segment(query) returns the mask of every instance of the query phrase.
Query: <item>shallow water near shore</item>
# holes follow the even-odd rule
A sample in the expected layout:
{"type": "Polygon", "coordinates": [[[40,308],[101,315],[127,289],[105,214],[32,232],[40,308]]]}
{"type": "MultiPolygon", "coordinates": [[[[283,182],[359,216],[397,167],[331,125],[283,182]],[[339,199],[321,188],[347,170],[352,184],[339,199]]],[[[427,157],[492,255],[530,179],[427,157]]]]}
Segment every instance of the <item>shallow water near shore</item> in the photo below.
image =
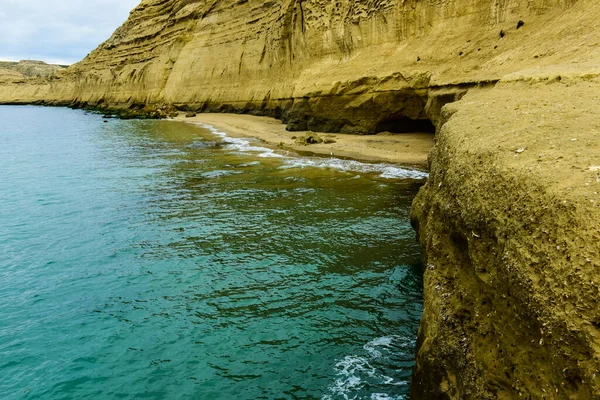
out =
{"type": "Polygon", "coordinates": [[[170,121],[104,121],[99,116],[69,109],[30,107],[0,107],[0,354],[0,399],[140,398],[153,399],[407,399],[417,331],[422,308],[422,286],[418,246],[409,223],[410,204],[426,174],[388,165],[379,167],[369,164],[297,156],[264,148],[250,140],[240,142],[205,127],[170,121]]]}

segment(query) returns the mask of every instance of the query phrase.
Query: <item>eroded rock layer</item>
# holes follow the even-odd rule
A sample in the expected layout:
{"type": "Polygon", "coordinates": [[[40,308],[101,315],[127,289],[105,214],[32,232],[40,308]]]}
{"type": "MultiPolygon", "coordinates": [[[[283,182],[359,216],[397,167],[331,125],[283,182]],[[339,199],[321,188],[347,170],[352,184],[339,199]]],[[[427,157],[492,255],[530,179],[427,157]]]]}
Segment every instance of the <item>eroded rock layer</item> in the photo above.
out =
{"type": "Polygon", "coordinates": [[[197,110],[251,112],[283,118],[293,130],[310,129],[332,132],[369,133],[386,130],[397,131],[433,129],[431,125],[416,121],[437,118],[441,105],[460,97],[468,87],[495,82],[504,75],[527,67],[596,60],[598,55],[564,51],[579,46],[593,46],[597,39],[580,31],[596,21],[584,13],[587,7],[573,7],[575,0],[482,0],[476,1],[456,0],[434,1],[406,0],[283,0],[266,2],[254,0],[144,0],[131,14],[127,22],[108,40],[55,81],[44,85],[4,85],[0,92],[0,102],[35,101],[120,106],[140,104],[170,105],[197,110]]]}

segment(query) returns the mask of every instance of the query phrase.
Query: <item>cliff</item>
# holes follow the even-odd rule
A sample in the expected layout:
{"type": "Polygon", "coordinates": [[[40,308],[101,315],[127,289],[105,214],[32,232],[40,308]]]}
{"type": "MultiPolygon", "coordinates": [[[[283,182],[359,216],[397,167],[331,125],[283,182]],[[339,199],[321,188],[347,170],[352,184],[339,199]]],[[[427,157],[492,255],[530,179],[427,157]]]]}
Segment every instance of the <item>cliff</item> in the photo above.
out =
{"type": "Polygon", "coordinates": [[[173,105],[183,109],[250,112],[283,118],[292,130],[310,129],[330,132],[369,133],[384,131],[432,130],[442,104],[460,98],[469,87],[492,84],[503,76],[532,66],[543,67],[597,61],[598,53],[577,51],[596,45],[596,38],[588,32],[594,29],[598,6],[591,2],[564,0],[447,0],[443,1],[393,0],[328,1],[318,0],[242,1],[238,0],[144,0],[131,14],[129,19],[109,39],[57,80],[44,85],[5,85],[0,91],[0,102],[29,102],[38,101],[128,107],[142,104],[173,105]]]}
{"type": "Polygon", "coordinates": [[[5,84],[9,84],[35,78],[49,78],[64,70],[67,66],[48,64],[42,61],[26,60],[22,60],[24,61],[14,62],[0,61],[0,83],[5,84]]]}
{"type": "Polygon", "coordinates": [[[460,101],[444,107],[441,128],[436,136],[436,145],[430,156],[430,179],[413,203],[413,222],[424,250],[426,307],[421,326],[413,392],[414,399],[450,398],[497,399],[529,398],[534,399],[600,399],[600,272],[600,153],[598,149],[600,126],[597,109],[600,90],[599,75],[577,76],[565,75],[551,82],[534,78],[512,81],[509,77],[492,89],[471,91],[460,101]]]}
{"type": "Polygon", "coordinates": [[[600,170],[597,147],[600,62],[600,4],[591,0],[285,0],[261,2],[252,0],[144,0],[131,14],[129,20],[84,60],[49,79],[0,84],[0,103],[39,103],[97,107],[177,109],[245,112],[282,118],[291,130],[305,129],[349,133],[399,132],[437,129],[435,147],[430,156],[431,178],[414,202],[413,219],[424,252],[425,302],[413,388],[414,399],[451,398],[599,398],[600,317],[598,303],[600,170]]]}

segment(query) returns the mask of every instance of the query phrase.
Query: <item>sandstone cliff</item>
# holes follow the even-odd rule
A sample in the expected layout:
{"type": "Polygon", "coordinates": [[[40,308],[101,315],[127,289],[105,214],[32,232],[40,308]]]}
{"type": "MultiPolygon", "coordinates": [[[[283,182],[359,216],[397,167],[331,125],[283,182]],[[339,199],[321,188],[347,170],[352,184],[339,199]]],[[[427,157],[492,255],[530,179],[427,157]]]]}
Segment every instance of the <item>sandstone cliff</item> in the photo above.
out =
{"type": "Polygon", "coordinates": [[[144,0],[132,13],[128,21],[84,60],[49,80],[0,84],[0,102],[29,102],[135,108],[149,104],[161,108],[246,112],[281,117],[290,128],[352,133],[438,129],[436,145],[430,156],[431,179],[415,201],[413,220],[424,250],[425,304],[413,390],[413,398],[557,398],[600,398],[600,319],[598,303],[600,256],[599,216],[600,166],[598,147],[600,52],[600,4],[591,0],[285,0],[261,2],[252,0],[144,0]]]}
{"type": "Polygon", "coordinates": [[[472,91],[461,100],[444,108],[441,128],[436,137],[436,145],[430,156],[430,179],[413,204],[413,221],[424,249],[426,310],[422,321],[413,393],[415,399],[448,398],[499,399],[600,399],[600,194],[600,120],[597,109],[600,98],[600,79],[596,76],[566,76],[553,82],[532,78],[514,82],[508,77],[493,89],[472,91]]]}
{"type": "Polygon", "coordinates": [[[48,64],[42,61],[24,60],[25,61],[13,62],[0,61],[0,103],[11,103],[36,102],[41,100],[48,96],[48,89],[52,81],[60,74],[65,71],[66,66],[48,64]]]}
{"type": "Polygon", "coordinates": [[[42,61],[24,60],[25,61],[14,62],[0,61],[0,83],[7,84],[23,81],[33,78],[49,78],[64,70],[67,66],[48,64],[42,61]]]}
{"type": "Polygon", "coordinates": [[[176,105],[185,108],[251,112],[283,118],[292,129],[309,129],[333,132],[368,133],[385,130],[399,131],[433,129],[426,120],[436,120],[441,105],[460,97],[467,88],[495,82],[504,75],[533,66],[541,67],[588,62],[592,65],[598,60],[598,53],[576,51],[596,44],[596,37],[588,32],[594,29],[598,6],[572,0],[446,0],[442,1],[392,0],[328,1],[318,0],[243,1],[237,0],[144,0],[131,14],[129,20],[106,41],[60,79],[43,86],[22,84],[2,87],[0,101],[43,101],[63,104],[73,102],[94,105],[128,106],[138,104],[176,105]]]}

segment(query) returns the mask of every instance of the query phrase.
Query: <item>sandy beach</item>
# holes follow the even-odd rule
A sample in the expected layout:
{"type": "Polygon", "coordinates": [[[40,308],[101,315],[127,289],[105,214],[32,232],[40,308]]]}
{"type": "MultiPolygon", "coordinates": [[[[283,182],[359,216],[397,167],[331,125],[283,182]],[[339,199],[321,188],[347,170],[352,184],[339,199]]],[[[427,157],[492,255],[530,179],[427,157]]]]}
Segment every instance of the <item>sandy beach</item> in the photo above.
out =
{"type": "Polygon", "coordinates": [[[248,115],[209,113],[204,113],[187,119],[184,115],[177,116],[177,120],[207,124],[225,132],[233,137],[252,137],[263,141],[267,146],[283,148],[300,153],[308,153],[354,159],[365,161],[387,162],[415,166],[423,168],[427,167],[427,155],[433,144],[433,134],[425,133],[416,133],[398,134],[382,133],[375,135],[362,136],[358,135],[316,133],[324,139],[332,139],[335,143],[323,144],[297,145],[294,138],[304,136],[307,132],[288,132],[282,122],[273,118],[248,115]]]}

